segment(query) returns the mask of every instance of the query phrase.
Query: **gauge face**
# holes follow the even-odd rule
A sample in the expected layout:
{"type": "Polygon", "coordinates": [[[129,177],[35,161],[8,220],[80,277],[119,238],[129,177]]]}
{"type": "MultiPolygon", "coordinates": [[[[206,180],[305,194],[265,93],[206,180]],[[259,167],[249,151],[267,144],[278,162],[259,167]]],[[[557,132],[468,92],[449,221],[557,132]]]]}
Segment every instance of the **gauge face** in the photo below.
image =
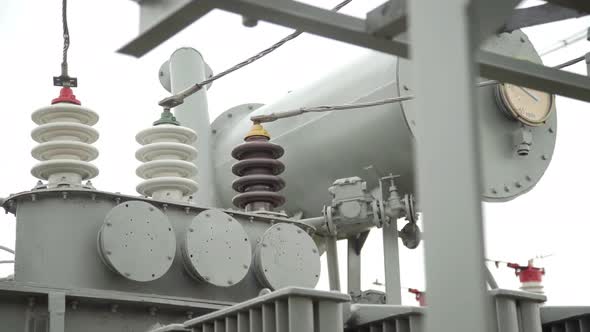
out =
{"type": "Polygon", "coordinates": [[[554,100],[554,96],[548,93],[535,90],[511,84],[499,84],[497,90],[498,100],[501,108],[509,115],[513,118],[525,124],[532,126],[539,126],[543,124],[551,114],[554,100]]]}

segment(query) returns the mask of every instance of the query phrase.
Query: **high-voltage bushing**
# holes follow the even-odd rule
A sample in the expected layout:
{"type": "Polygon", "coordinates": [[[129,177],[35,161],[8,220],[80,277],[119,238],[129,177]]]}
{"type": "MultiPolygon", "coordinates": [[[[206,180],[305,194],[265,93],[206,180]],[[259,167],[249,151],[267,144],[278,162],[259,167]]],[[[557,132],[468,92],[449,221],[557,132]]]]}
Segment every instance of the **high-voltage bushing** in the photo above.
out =
{"type": "Polygon", "coordinates": [[[197,139],[197,135],[192,129],[181,126],[172,115],[169,110],[165,110],[160,120],[154,122],[154,126],[138,133],[136,137],[137,142],[143,145],[136,153],[136,158],[144,163],[137,168],[136,173],[139,177],[145,179],[135,188],[140,194],[163,200],[181,200],[189,198],[199,187],[193,178],[197,173],[197,168],[191,161],[197,157],[197,151],[191,144],[197,139]]]}
{"type": "Polygon", "coordinates": [[[156,280],[165,274],[173,263],[176,249],[176,238],[171,224],[166,215],[149,203],[138,201],[128,201],[114,207],[106,216],[98,236],[98,249],[99,255],[107,267],[118,274],[130,280],[141,282],[156,280]]]}
{"type": "Polygon", "coordinates": [[[69,87],[63,87],[60,92],[60,96],[52,101],[52,105],[36,110],[32,115],[32,120],[39,126],[31,132],[32,138],[39,143],[31,152],[32,156],[40,162],[31,169],[31,174],[39,179],[48,181],[47,187],[51,188],[63,185],[79,186],[83,180],[92,179],[98,175],[98,168],[89,162],[98,157],[98,150],[91,145],[98,139],[99,135],[97,131],[91,127],[96,124],[99,118],[97,113],[87,108],[80,106],[80,102],[75,97],[69,87]]]}
{"type": "Polygon", "coordinates": [[[294,225],[286,223],[280,223],[272,226],[265,232],[257,246],[255,252],[255,272],[260,282],[267,287],[275,290],[285,287],[290,286],[314,288],[318,282],[321,268],[320,255],[317,246],[311,237],[302,229],[294,225]]]}
{"type": "Polygon", "coordinates": [[[252,247],[246,232],[240,223],[229,215],[219,210],[205,210],[197,215],[189,224],[185,233],[182,245],[182,251],[185,267],[189,274],[198,280],[220,287],[227,287],[237,284],[248,274],[252,259],[252,247]]]}
{"type": "Polygon", "coordinates": [[[284,153],[283,147],[270,142],[270,134],[259,124],[254,124],[249,132],[244,139],[245,142],[235,147],[232,151],[232,157],[240,161],[233,165],[232,172],[240,178],[233,181],[232,186],[234,190],[240,193],[234,197],[232,201],[234,205],[247,211],[253,211],[260,210],[271,211],[285,203],[285,197],[277,192],[285,187],[285,183],[283,179],[278,176],[284,171],[284,164],[278,160],[284,153]]]}

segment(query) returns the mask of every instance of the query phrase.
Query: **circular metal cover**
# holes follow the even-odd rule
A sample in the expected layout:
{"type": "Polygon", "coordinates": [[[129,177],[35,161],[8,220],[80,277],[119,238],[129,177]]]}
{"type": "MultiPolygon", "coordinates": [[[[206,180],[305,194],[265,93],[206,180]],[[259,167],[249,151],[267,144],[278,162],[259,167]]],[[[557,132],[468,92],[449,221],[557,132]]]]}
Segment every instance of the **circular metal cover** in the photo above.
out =
{"type": "Polygon", "coordinates": [[[256,272],[261,283],[272,289],[278,289],[290,286],[294,286],[310,288],[314,288],[318,281],[321,268],[320,257],[317,246],[313,240],[305,231],[294,225],[285,223],[280,223],[271,227],[266,231],[257,247],[255,256],[256,272]]]}
{"type": "Polygon", "coordinates": [[[191,221],[185,234],[182,250],[185,266],[190,274],[199,280],[221,287],[229,287],[241,281],[248,273],[252,259],[252,248],[247,234],[241,224],[229,215],[219,210],[207,210],[200,213],[191,221]]]}
{"type": "Polygon", "coordinates": [[[99,252],[106,265],[114,271],[128,279],[142,282],[156,280],[167,272],[173,261],[176,249],[176,240],[170,221],[161,211],[150,204],[140,201],[128,201],[113,208],[107,215],[99,234],[99,252]]]}
{"type": "MultiPolygon", "coordinates": [[[[518,156],[515,147],[514,138],[523,125],[519,122],[506,116],[497,104],[495,95],[496,85],[475,88],[478,96],[476,111],[479,112],[481,156],[482,164],[482,179],[483,189],[482,198],[486,201],[508,201],[532,189],[541,178],[550,163],[555,144],[557,127],[557,119],[554,102],[552,105],[551,113],[543,125],[535,127],[525,127],[532,132],[533,139],[529,156],[518,156]]],[[[511,33],[503,33],[490,38],[483,44],[482,49],[494,53],[512,57],[537,63],[541,63],[541,59],[526,35],[520,31],[515,31],[511,33]]],[[[400,95],[413,95],[413,75],[410,61],[401,58],[398,63],[398,85],[400,95]]],[[[416,136],[415,132],[417,127],[415,103],[411,101],[404,101],[402,105],[403,112],[412,133],[416,136]]],[[[445,112],[445,109],[428,110],[434,112],[445,112]]],[[[449,84],[453,84],[453,78],[449,77],[449,84]]],[[[486,78],[479,78],[479,81],[486,81],[486,78]]],[[[450,154],[449,158],[455,158],[450,154]]]]}

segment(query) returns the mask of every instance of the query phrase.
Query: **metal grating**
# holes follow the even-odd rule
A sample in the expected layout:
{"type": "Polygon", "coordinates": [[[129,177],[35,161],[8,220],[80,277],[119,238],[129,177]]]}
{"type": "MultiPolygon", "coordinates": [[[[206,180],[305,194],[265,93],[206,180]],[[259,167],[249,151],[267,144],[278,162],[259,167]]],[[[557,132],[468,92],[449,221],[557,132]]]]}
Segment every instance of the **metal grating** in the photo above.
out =
{"type": "Polygon", "coordinates": [[[317,291],[312,289],[294,288],[285,288],[235,305],[185,322],[181,326],[177,323],[173,329],[166,330],[161,328],[151,332],[172,331],[182,331],[183,326],[187,331],[202,332],[343,332],[343,303],[350,302],[350,297],[344,294],[333,292],[317,291]]]}
{"type": "MultiPolygon", "coordinates": [[[[423,317],[426,308],[417,307],[386,305],[373,305],[353,304],[351,308],[351,315],[346,327],[346,332],[424,332],[423,317]]],[[[497,332],[548,332],[541,329],[540,304],[546,300],[545,296],[526,292],[496,289],[489,292],[495,301],[497,332]]],[[[570,330],[565,332],[576,332],[579,330],[570,330]]],[[[550,332],[556,331],[548,330],[550,332]]]]}
{"type": "MultiPolygon", "coordinates": [[[[185,322],[156,329],[150,332],[184,331],[197,332],[373,332],[424,332],[424,318],[427,308],[410,306],[369,304],[348,304],[351,300],[349,296],[341,293],[299,288],[285,288],[185,322]]],[[[495,302],[497,332],[590,332],[589,326],[590,319],[581,321],[576,320],[560,321],[554,325],[542,329],[541,322],[540,305],[547,299],[543,295],[519,291],[495,289],[489,292],[495,302]]]]}

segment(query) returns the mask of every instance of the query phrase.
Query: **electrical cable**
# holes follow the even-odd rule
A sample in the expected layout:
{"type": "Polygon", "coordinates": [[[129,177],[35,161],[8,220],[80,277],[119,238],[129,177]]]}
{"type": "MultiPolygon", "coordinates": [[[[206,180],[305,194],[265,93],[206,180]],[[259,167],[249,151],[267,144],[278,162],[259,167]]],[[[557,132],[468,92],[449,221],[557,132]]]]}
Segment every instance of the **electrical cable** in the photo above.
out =
{"type": "Polygon", "coordinates": [[[569,37],[559,41],[555,44],[548,48],[539,52],[540,56],[545,56],[552,53],[569,46],[582,40],[586,39],[588,36],[588,28],[580,31],[574,34],[569,37]]]}
{"type": "MultiPolygon", "coordinates": [[[[217,74],[210,77],[199,83],[197,83],[186,89],[172,96],[166,98],[160,101],[159,105],[166,108],[171,108],[182,104],[186,98],[200,90],[209,84],[225,76],[250,64],[269,54],[290,41],[301,35],[304,31],[297,30],[266,49],[247,59],[217,74]]],[[[333,11],[338,11],[353,0],[345,0],[340,3],[331,9],[333,11]]]]}
{"type": "Polygon", "coordinates": [[[13,260],[0,260],[0,264],[12,264],[16,262],[13,260]]]}
{"type": "Polygon", "coordinates": [[[15,254],[15,251],[7,247],[3,246],[0,245],[0,250],[5,251],[12,254],[15,254]]]}
{"type": "MultiPolygon", "coordinates": [[[[411,100],[416,97],[412,95],[406,95],[397,97],[384,99],[370,102],[352,104],[336,105],[326,105],[311,107],[303,107],[298,109],[271,113],[262,115],[252,116],[250,121],[257,123],[261,123],[272,122],[280,119],[292,117],[307,113],[320,112],[324,112],[355,109],[377,106],[411,100]]],[[[585,60],[585,55],[553,67],[555,69],[562,69],[585,60]]],[[[495,80],[488,80],[477,83],[477,87],[484,87],[499,84],[502,82],[495,80]]]]}
{"type": "Polygon", "coordinates": [[[579,57],[568,61],[566,62],[553,67],[553,68],[558,69],[562,69],[573,65],[583,61],[586,59],[586,55],[583,55],[579,57]]]}
{"type": "Polygon", "coordinates": [[[61,75],[67,78],[68,74],[68,63],[67,59],[70,42],[70,37],[67,18],[67,0],[62,0],[62,14],[63,36],[63,49],[61,69],[61,75]]]}

